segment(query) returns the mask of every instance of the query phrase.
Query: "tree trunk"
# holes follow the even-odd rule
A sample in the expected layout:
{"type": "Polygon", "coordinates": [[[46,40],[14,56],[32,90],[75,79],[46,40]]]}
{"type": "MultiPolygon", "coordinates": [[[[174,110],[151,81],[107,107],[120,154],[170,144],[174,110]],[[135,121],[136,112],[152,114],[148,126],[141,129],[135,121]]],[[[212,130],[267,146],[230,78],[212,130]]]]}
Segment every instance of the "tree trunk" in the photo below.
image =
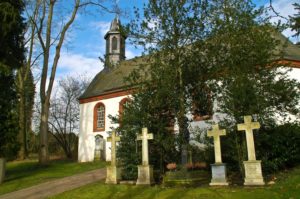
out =
{"type": "Polygon", "coordinates": [[[73,157],[72,151],[71,151],[69,147],[65,148],[64,149],[65,154],[67,158],[68,159],[72,159],[73,157]]]}
{"type": "MultiPolygon", "coordinates": [[[[177,71],[178,69],[179,87],[179,108],[178,119],[179,131],[180,141],[181,147],[180,145],[181,159],[181,164],[187,164],[188,160],[187,150],[189,142],[189,132],[187,127],[187,123],[188,121],[186,117],[186,109],[185,105],[186,101],[184,91],[183,77],[182,70],[182,66],[179,65],[177,71]]],[[[178,54],[177,57],[179,57],[178,54]]],[[[179,62],[179,61],[180,60],[176,61],[179,62]]]]}
{"type": "Polygon", "coordinates": [[[21,147],[19,153],[19,157],[20,159],[24,159],[27,157],[26,140],[26,122],[25,111],[26,113],[25,102],[24,85],[23,83],[20,83],[20,91],[19,89],[20,94],[19,109],[19,134],[18,139],[19,137],[19,142],[21,143],[21,147]]]}
{"type": "Polygon", "coordinates": [[[48,164],[49,159],[48,146],[48,126],[49,108],[49,102],[45,102],[43,103],[42,104],[41,116],[40,125],[40,145],[39,158],[39,162],[41,165],[45,165],[48,164]]]}
{"type": "Polygon", "coordinates": [[[0,184],[4,181],[5,175],[6,162],[5,158],[0,158],[0,184]]]}

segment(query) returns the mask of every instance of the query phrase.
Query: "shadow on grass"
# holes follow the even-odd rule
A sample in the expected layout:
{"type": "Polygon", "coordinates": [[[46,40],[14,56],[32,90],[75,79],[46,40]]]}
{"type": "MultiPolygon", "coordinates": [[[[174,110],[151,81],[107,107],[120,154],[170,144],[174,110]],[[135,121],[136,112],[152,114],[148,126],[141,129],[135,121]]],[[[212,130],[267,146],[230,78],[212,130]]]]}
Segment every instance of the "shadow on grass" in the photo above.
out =
{"type": "Polygon", "coordinates": [[[36,174],[41,172],[45,173],[50,170],[53,170],[58,169],[62,165],[70,164],[74,163],[74,161],[68,160],[53,160],[47,165],[39,165],[37,161],[19,162],[14,162],[10,165],[7,166],[6,173],[6,177],[5,182],[8,182],[24,178],[31,176],[31,177],[36,174]]]}

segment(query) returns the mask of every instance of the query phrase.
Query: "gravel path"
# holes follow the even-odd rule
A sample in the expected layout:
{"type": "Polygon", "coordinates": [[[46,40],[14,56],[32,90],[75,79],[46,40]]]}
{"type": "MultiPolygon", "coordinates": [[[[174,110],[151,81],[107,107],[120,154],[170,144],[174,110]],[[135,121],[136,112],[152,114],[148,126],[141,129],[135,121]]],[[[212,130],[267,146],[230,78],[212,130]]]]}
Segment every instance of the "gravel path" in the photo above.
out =
{"type": "Polygon", "coordinates": [[[13,192],[5,194],[0,196],[0,199],[38,199],[45,198],[56,195],[63,192],[89,184],[106,178],[106,168],[101,168],[103,169],[99,169],[71,176],[43,183],[27,188],[23,189],[13,192]]]}

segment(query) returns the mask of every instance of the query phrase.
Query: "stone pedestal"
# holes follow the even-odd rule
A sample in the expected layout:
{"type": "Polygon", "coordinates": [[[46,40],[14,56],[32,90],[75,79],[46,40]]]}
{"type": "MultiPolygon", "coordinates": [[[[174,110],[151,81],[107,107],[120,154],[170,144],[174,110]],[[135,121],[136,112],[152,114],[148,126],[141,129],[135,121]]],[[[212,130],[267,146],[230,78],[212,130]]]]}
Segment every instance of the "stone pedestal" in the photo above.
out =
{"type": "Polygon", "coordinates": [[[138,165],[138,178],[136,184],[137,185],[149,185],[154,184],[153,171],[153,169],[151,165],[138,165]]]}
{"type": "Polygon", "coordinates": [[[0,184],[4,181],[5,175],[5,166],[6,162],[4,158],[0,158],[0,184]]]}
{"type": "Polygon", "coordinates": [[[107,175],[105,183],[108,184],[118,184],[121,178],[121,169],[116,167],[117,166],[107,166],[107,175]]]}
{"type": "Polygon", "coordinates": [[[208,185],[213,186],[227,186],[228,184],[226,174],[226,164],[221,163],[217,163],[215,164],[211,164],[212,174],[212,176],[211,183],[208,185]]]}
{"type": "Polygon", "coordinates": [[[257,160],[253,160],[251,161],[244,161],[245,174],[244,185],[265,185],[262,175],[261,163],[262,162],[257,160]]]}

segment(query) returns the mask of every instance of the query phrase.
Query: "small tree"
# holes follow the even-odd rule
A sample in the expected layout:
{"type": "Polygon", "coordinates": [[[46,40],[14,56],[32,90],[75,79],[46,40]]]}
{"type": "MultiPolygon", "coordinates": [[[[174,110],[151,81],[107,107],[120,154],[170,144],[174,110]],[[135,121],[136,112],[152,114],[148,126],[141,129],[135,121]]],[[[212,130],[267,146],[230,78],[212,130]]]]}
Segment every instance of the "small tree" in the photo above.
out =
{"type": "Polygon", "coordinates": [[[89,80],[83,77],[73,77],[69,76],[60,80],[58,90],[55,96],[51,101],[49,123],[50,127],[50,131],[58,143],[62,148],[67,158],[73,158],[73,152],[76,146],[78,140],[77,135],[79,131],[79,107],[78,98],[86,88],[88,84],[89,80]]]}

